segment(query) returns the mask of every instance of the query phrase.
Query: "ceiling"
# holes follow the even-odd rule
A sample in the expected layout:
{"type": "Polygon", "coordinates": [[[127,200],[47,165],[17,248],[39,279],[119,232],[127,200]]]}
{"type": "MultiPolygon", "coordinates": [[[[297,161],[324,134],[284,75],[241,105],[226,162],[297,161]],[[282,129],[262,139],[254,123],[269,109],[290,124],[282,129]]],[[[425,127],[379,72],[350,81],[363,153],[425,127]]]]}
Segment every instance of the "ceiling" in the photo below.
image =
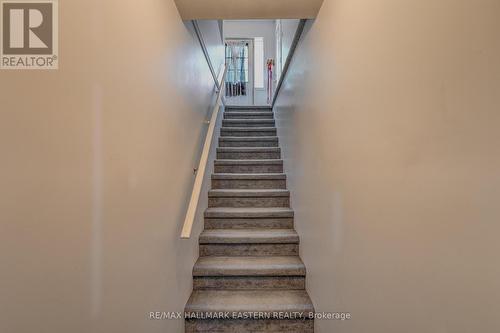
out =
{"type": "Polygon", "coordinates": [[[315,18],[320,10],[323,0],[175,0],[178,10],[183,20],[202,19],[274,19],[299,18],[303,19],[308,18],[315,18]]]}

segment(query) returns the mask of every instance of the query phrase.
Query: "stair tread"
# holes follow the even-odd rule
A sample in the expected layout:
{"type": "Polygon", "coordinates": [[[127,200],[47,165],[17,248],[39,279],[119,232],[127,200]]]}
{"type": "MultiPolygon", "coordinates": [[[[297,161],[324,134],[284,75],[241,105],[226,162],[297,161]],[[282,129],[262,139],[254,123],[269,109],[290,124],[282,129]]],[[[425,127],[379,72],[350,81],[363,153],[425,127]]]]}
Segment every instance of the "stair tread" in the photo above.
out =
{"type": "Polygon", "coordinates": [[[199,258],[194,267],[193,272],[193,276],[305,276],[306,272],[305,266],[299,256],[275,256],[253,257],[214,257],[203,257],[199,258]]]}
{"type": "Polygon", "coordinates": [[[279,152],[282,150],[278,147],[218,147],[216,152],[279,152]]]}
{"type": "Polygon", "coordinates": [[[185,308],[186,312],[248,312],[261,312],[265,313],[280,312],[284,312],[288,313],[292,312],[303,313],[306,315],[310,312],[314,312],[314,308],[311,300],[308,294],[305,290],[194,290],[185,308]]]}
{"type": "Polygon", "coordinates": [[[218,147],[217,150],[219,152],[244,152],[248,153],[255,152],[281,152],[281,148],[277,147],[218,147]]]}
{"type": "Polygon", "coordinates": [[[290,195],[290,191],[286,189],[213,189],[209,191],[208,196],[211,197],[281,197],[290,195]]]}
{"type": "Polygon", "coordinates": [[[299,240],[297,232],[293,229],[267,229],[209,229],[203,231],[199,238],[199,243],[202,244],[280,244],[290,244],[288,243],[298,244],[299,240]]]}
{"type": "Polygon", "coordinates": [[[227,116],[231,116],[231,118],[224,117],[223,120],[244,120],[269,121],[273,121],[275,120],[274,113],[270,112],[264,113],[258,113],[236,112],[227,112],[223,115],[227,116]]]}
{"type": "Polygon", "coordinates": [[[249,118],[245,119],[224,119],[225,122],[230,123],[245,123],[247,122],[252,123],[274,123],[274,119],[262,119],[249,118]]]}
{"type": "Polygon", "coordinates": [[[222,128],[221,126],[221,130],[235,131],[248,132],[253,132],[258,131],[262,132],[269,131],[275,131],[276,129],[276,127],[272,126],[274,127],[229,127],[223,126],[222,128]]]}
{"type": "Polygon", "coordinates": [[[264,128],[271,129],[275,128],[275,120],[269,119],[224,119],[223,122],[222,128],[239,128],[241,127],[254,129],[252,128],[264,128]],[[244,126],[247,125],[258,125],[253,127],[249,126],[244,126]]]}
{"type": "Polygon", "coordinates": [[[225,111],[224,114],[227,115],[270,115],[275,114],[271,111],[256,111],[252,112],[244,111],[225,111]]]}
{"type": "Polygon", "coordinates": [[[221,207],[215,208],[208,208],[205,212],[205,217],[212,218],[221,218],[225,217],[232,218],[246,218],[269,217],[294,217],[294,211],[289,208],[274,207],[270,208],[243,208],[221,207]]]}
{"type": "Polygon", "coordinates": [[[225,108],[225,112],[228,111],[239,111],[252,112],[252,110],[255,110],[255,112],[263,111],[264,110],[271,111],[272,109],[272,107],[263,105],[265,106],[226,106],[225,108]]]}
{"type": "Polygon", "coordinates": [[[217,180],[282,180],[286,179],[286,174],[282,173],[252,173],[254,174],[246,173],[212,173],[212,179],[217,180]]]}
{"type": "Polygon", "coordinates": [[[269,141],[273,142],[278,141],[278,137],[277,136],[273,136],[251,137],[235,137],[227,136],[225,137],[220,137],[219,140],[223,142],[224,141],[230,142],[245,141],[269,141]]]}
{"type": "Polygon", "coordinates": [[[252,165],[259,164],[283,164],[283,160],[281,159],[256,159],[252,160],[238,159],[226,159],[220,160],[222,159],[218,159],[213,162],[216,164],[221,164],[219,165],[226,164],[224,165],[240,164],[238,165],[244,164],[248,164],[252,165]]]}

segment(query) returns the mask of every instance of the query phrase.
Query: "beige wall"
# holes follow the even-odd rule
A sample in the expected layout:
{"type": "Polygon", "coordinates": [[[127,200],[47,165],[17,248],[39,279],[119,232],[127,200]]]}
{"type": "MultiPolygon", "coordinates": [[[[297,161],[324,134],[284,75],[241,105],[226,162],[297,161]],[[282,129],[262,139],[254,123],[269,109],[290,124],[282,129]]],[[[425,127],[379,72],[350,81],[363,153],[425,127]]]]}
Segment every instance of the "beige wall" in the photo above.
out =
{"type": "Polygon", "coordinates": [[[500,332],[498,315],[500,300],[500,241],[500,55],[500,2],[495,0],[423,0],[326,0],[316,21],[308,25],[305,38],[301,43],[278,101],[277,112],[292,193],[303,258],[308,269],[307,284],[317,311],[350,311],[353,318],[350,322],[317,321],[317,332],[419,332],[500,332]]]}
{"type": "MultiPolygon", "coordinates": [[[[190,25],[184,25],[172,0],[119,1],[74,0],[60,2],[60,69],[56,71],[0,71],[0,331],[12,333],[99,332],[182,332],[183,321],[149,321],[148,311],[182,311],[191,289],[191,270],[197,254],[196,239],[185,242],[179,240],[181,226],[194,177],[193,170],[203,138],[204,121],[213,98],[214,82],[190,25]]],[[[213,59],[220,64],[223,58],[223,48],[219,59],[213,59]]],[[[198,220],[196,234],[202,226],[198,220]]]]}

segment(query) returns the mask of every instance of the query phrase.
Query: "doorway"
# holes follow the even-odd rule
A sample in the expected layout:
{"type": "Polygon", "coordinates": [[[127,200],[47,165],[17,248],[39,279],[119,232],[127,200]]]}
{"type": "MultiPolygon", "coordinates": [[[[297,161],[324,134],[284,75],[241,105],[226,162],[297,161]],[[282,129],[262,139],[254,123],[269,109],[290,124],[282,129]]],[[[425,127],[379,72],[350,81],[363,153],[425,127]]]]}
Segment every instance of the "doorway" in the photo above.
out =
{"type": "Polygon", "coordinates": [[[228,69],[226,77],[225,88],[225,99],[227,105],[254,105],[254,50],[253,39],[235,39],[231,38],[225,40],[225,57],[226,65],[228,69]]]}

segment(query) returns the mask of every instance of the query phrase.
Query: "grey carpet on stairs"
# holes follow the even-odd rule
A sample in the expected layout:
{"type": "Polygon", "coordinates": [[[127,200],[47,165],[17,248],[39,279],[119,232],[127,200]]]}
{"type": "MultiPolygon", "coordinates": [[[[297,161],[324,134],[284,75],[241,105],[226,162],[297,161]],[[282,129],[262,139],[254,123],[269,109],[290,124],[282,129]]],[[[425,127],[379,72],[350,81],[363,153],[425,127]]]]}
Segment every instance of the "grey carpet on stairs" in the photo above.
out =
{"type": "Polygon", "coordinates": [[[266,332],[309,333],[314,332],[314,321],[309,317],[315,310],[305,288],[306,268],[299,256],[299,236],[294,229],[294,214],[290,206],[290,194],[286,186],[286,180],[273,111],[268,108],[226,108],[212,178],[212,188],[209,192],[209,207],[205,212],[205,229],[199,237],[200,256],[193,269],[193,291],[186,305],[186,333],[203,332],[266,332]]]}

